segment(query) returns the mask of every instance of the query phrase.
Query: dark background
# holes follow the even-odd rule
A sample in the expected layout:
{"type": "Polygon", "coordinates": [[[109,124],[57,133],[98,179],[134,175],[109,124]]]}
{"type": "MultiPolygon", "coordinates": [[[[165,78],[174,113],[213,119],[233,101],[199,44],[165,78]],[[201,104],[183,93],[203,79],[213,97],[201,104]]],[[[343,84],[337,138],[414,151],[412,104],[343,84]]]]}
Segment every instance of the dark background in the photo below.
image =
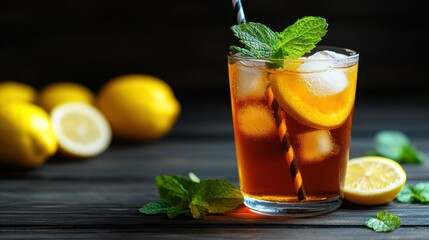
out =
{"type": "MultiPolygon", "coordinates": [[[[228,82],[226,56],[229,45],[238,44],[229,27],[237,23],[230,0],[149,1],[145,0],[113,1],[90,0],[62,1],[55,0],[41,1],[18,1],[2,1],[0,9],[0,80],[14,80],[27,83],[39,89],[49,83],[57,81],[71,81],[81,83],[96,91],[109,79],[121,74],[134,73],[152,74],[168,82],[174,89],[179,99],[193,101],[208,95],[224,100],[228,98],[228,82]]],[[[261,22],[278,32],[305,15],[316,15],[326,18],[329,24],[328,33],[320,44],[352,48],[360,53],[358,94],[373,96],[393,95],[402,98],[421,96],[424,101],[426,89],[418,86],[426,83],[428,79],[425,73],[428,61],[425,57],[427,38],[422,36],[427,28],[424,8],[409,1],[372,0],[350,1],[336,0],[326,1],[242,0],[247,20],[261,22]]]]}

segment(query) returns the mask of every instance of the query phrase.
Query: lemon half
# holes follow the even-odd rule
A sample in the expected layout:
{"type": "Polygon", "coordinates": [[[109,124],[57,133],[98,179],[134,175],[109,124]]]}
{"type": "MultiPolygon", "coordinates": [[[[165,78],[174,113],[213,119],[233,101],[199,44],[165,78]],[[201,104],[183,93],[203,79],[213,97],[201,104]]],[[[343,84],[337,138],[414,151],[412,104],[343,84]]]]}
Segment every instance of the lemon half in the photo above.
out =
{"type": "Polygon", "coordinates": [[[111,130],[107,121],[101,112],[93,106],[89,104],[80,102],[69,102],[56,106],[51,113],[51,120],[55,134],[58,140],[59,148],[60,152],[68,156],[86,158],[95,156],[105,151],[111,143],[111,130]]]}
{"type": "Polygon", "coordinates": [[[352,159],[348,162],[345,183],[345,187],[344,191],[345,199],[353,203],[364,205],[376,205],[385,204],[393,200],[405,184],[407,176],[402,166],[395,161],[389,158],[372,156],[363,157],[352,159]]]}

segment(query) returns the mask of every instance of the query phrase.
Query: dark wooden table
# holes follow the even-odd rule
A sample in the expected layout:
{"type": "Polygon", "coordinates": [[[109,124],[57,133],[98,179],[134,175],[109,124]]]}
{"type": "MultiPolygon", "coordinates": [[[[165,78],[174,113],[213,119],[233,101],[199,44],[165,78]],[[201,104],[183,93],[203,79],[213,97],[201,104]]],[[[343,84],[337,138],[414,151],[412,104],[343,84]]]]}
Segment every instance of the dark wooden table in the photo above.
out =
{"type": "MultiPolygon", "coordinates": [[[[158,198],[154,177],[161,174],[177,174],[186,175],[192,171],[202,178],[211,177],[226,179],[238,186],[231,118],[228,98],[200,105],[192,104],[184,105],[181,117],[170,134],[161,140],[150,144],[127,144],[114,141],[108,151],[97,157],[86,160],[66,160],[60,156],[55,156],[44,166],[32,171],[23,172],[0,169],[0,239],[198,239],[333,239],[429,239],[429,204],[402,204],[394,202],[382,206],[364,207],[345,202],[337,211],[318,217],[293,219],[263,216],[252,213],[244,207],[225,214],[209,216],[202,220],[182,218],[170,220],[164,215],[143,215],[138,212],[139,207],[150,201],[158,198]],[[402,227],[390,233],[376,233],[364,226],[364,222],[381,210],[386,210],[402,218],[402,227]]],[[[372,136],[381,129],[403,130],[411,139],[415,146],[429,156],[429,104],[426,98],[387,98],[370,98],[357,102],[356,106],[351,151],[351,157],[358,157],[373,149],[372,136]]],[[[423,165],[403,165],[408,175],[407,183],[429,182],[429,162],[423,165]]]]}

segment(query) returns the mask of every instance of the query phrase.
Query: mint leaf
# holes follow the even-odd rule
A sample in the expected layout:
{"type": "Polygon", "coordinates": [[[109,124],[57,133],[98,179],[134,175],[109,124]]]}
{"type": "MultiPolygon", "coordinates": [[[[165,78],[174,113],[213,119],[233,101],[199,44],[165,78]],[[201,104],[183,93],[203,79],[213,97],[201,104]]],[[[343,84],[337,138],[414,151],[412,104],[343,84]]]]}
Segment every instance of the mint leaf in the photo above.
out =
{"type": "Polygon", "coordinates": [[[422,163],[426,160],[426,156],[412,146],[408,137],[403,133],[399,131],[388,130],[384,130],[377,133],[374,138],[376,154],[389,158],[401,163],[422,163]]]}
{"type": "MultiPolygon", "coordinates": [[[[230,46],[230,51],[237,53],[241,53],[243,56],[257,58],[262,58],[277,59],[281,60],[287,57],[298,58],[311,51],[327,32],[328,24],[324,18],[312,16],[308,16],[297,20],[294,24],[286,28],[280,33],[272,31],[270,28],[260,23],[250,22],[232,26],[231,28],[234,34],[244,46],[245,48],[234,46],[230,46]]],[[[275,61],[270,63],[267,67],[272,68],[278,68],[283,67],[283,61],[275,61]]]]}
{"type": "Polygon", "coordinates": [[[417,195],[418,200],[422,203],[428,203],[429,201],[429,183],[420,183],[415,186],[415,191],[417,195]]]}
{"type": "Polygon", "coordinates": [[[309,52],[315,47],[318,42],[322,40],[322,37],[326,35],[328,25],[325,19],[318,17],[308,16],[310,17],[305,17],[298,20],[292,25],[288,27],[282,32],[278,36],[277,51],[281,50],[285,56],[288,56],[292,58],[298,58],[305,54],[309,52]]]}
{"type": "Polygon", "coordinates": [[[186,208],[180,205],[176,205],[166,200],[162,199],[148,203],[139,209],[139,212],[146,214],[166,214],[170,218],[174,218],[179,215],[184,214],[189,215],[189,210],[186,208]]]}
{"type": "Polygon", "coordinates": [[[392,214],[386,211],[381,211],[376,213],[376,218],[371,218],[365,222],[365,225],[369,228],[370,228],[377,232],[390,232],[401,226],[401,221],[399,217],[392,214]]]}
{"type": "Polygon", "coordinates": [[[419,151],[412,146],[410,145],[406,145],[408,146],[404,146],[401,153],[400,158],[404,163],[417,163],[419,164],[425,162],[426,158],[424,154],[419,151]]]}
{"type": "Polygon", "coordinates": [[[416,199],[416,195],[413,186],[409,185],[404,185],[403,187],[396,197],[396,200],[401,203],[411,203],[415,201],[416,199]]]}
{"type": "Polygon", "coordinates": [[[196,186],[193,197],[191,202],[192,206],[196,207],[197,212],[192,211],[194,217],[199,216],[205,217],[199,209],[205,209],[207,214],[210,213],[220,213],[228,211],[233,209],[237,207],[243,203],[243,197],[239,189],[234,186],[228,182],[220,179],[207,179],[202,181],[196,186]]]}
{"type": "Polygon", "coordinates": [[[200,180],[194,173],[189,173],[189,179],[181,176],[173,175],[161,175],[156,177],[155,181],[158,188],[160,199],[148,203],[139,209],[139,212],[146,214],[165,214],[170,218],[174,218],[180,215],[187,215],[196,218],[204,218],[207,214],[214,213],[221,213],[235,208],[243,203],[243,197],[239,189],[225,180],[219,179],[210,179],[200,180]]]}
{"type": "Polygon", "coordinates": [[[377,153],[381,155],[392,159],[399,162],[401,161],[401,155],[404,147],[410,145],[410,142],[408,138],[403,132],[386,130],[378,132],[375,136],[375,149],[377,153]]]}
{"type": "MultiPolygon", "coordinates": [[[[277,40],[276,35],[270,28],[260,23],[255,23],[251,22],[232,26],[231,28],[234,34],[247,49],[252,53],[251,57],[262,58],[270,58],[273,54],[276,47],[277,40]]],[[[240,50],[240,48],[235,47],[230,50],[235,50],[240,52],[244,55],[248,55],[248,52],[244,52],[240,50]]]]}
{"type": "Polygon", "coordinates": [[[171,202],[178,202],[185,201],[190,199],[190,191],[195,183],[190,180],[180,176],[170,175],[162,175],[156,177],[155,180],[161,198],[167,200],[171,202]]]}
{"type": "Polygon", "coordinates": [[[416,202],[425,203],[429,203],[429,182],[425,183],[420,183],[418,184],[414,187],[410,185],[404,185],[404,186],[401,190],[396,197],[396,201],[402,203],[412,203],[416,202]]]}
{"type": "Polygon", "coordinates": [[[203,206],[195,204],[191,202],[189,206],[190,207],[193,218],[197,219],[200,218],[204,218],[208,213],[209,215],[209,210],[203,206]]]}

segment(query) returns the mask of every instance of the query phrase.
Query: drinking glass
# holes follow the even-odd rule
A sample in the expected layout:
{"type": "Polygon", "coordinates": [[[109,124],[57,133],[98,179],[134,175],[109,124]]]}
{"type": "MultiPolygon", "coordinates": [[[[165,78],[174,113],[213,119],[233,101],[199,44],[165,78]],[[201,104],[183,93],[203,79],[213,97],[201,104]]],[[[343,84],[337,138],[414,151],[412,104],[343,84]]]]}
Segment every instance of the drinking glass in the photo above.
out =
{"type": "Polygon", "coordinates": [[[346,168],[349,154],[357,79],[359,54],[353,50],[329,46],[318,46],[311,52],[298,59],[260,59],[245,57],[239,54],[228,53],[228,67],[235,145],[241,191],[244,196],[244,204],[255,212],[270,215],[297,216],[313,216],[330,212],[338,208],[342,202],[346,168]]]}

